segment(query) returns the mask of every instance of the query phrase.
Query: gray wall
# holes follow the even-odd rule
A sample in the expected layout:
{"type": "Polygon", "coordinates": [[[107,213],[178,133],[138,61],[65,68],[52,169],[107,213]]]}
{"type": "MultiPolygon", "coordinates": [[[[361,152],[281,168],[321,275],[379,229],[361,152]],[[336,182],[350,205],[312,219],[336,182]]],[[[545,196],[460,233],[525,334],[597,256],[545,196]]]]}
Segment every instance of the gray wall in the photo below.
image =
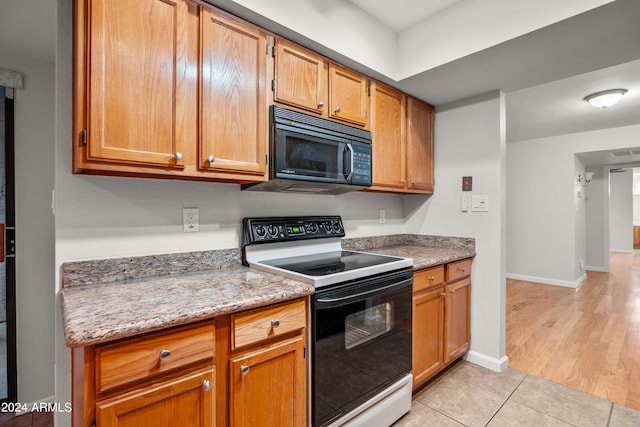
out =
{"type": "Polygon", "coordinates": [[[609,191],[610,191],[609,207],[610,241],[610,251],[616,251],[629,252],[633,251],[633,173],[632,169],[626,169],[624,172],[610,173],[609,191]]]}

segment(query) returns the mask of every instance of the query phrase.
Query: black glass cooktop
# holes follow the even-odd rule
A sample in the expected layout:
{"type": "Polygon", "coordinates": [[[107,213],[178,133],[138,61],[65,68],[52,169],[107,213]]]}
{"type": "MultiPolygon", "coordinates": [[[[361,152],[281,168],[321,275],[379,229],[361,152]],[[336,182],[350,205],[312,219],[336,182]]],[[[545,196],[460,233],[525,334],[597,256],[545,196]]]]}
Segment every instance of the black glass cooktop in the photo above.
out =
{"type": "Polygon", "coordinates": [[[267,265],[311,276],[321,276],[364,268],[400,260],[399,258],[381,255],[347,251],[336,251],[317,254],[284,258],[262,261],[261,263],[267,265]]]}

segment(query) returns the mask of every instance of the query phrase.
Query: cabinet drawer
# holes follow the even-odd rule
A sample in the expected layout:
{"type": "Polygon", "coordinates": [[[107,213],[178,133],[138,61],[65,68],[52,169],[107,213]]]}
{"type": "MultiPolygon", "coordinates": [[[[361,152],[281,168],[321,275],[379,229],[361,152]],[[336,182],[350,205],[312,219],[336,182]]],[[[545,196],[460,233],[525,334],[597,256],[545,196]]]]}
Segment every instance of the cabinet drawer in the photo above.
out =
{"type": "Polygon", "coordinates": [[[417,292],[435,285],[441,284],[444,280],[444,267],[443,265],[419,271],[414,274],[413,293],[417,292]]]}
{"type": "Polygon", "coordinates": [[[306,307],[304,299],[297,301],[271,307],[257,309],[233,315],[231,316],[232,339],[231,346],[232,350],[293,331],[306,327],[306,307]]]}
{"type": "Polygon", "coordinates": [[[96,384],[98,391],[102,392],[131,382],[153,376],[196,362],[214,357],[215,330],[214,323],[206,325],[159,333],[139,338],[135,338],[121,342],[97,347],[95,355],[96,359],[96,384]]]}
{"type": "Polygon", "coordinates": [[[451,282],[470,275],[472,259],[464,260],[448,264],[447,263],[446,270],[446,278],[447,282],[451,282]]]}

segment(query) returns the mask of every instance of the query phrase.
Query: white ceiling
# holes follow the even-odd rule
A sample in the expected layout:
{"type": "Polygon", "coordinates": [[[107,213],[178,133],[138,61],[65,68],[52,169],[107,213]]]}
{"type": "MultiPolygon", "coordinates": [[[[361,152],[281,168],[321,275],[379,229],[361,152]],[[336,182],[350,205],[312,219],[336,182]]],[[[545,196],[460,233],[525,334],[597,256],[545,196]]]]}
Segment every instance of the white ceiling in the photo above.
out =
{"type": "MultiPolygon", "coordinates": [[[[475,53],[425,71],[393,84],[399,88],[435,105],[437,109],[447,108],[463,100],[499,90],[506,93],[507,111],[507,141],[524,140],[554,135],[636,124],[640,123],[640,0],[617,0],[610,3],[475,53]],[[589,93],[619,87],[630,90],[618,105],[606,110],[596,110],[582,100],[589,93]]],[[[49,62],[54,60],[56,30],[56,0],[0,0],[0,51],[49,62]]],[[[350,3],[398,34],[428,19],[432,22],[445,12],[450,15],[471,0],[332,0],[350,3]]],[[[212,0],[223,7],[235,5],[234,1],[212,0]]],[[[504,11],[487,9],[486,13],[499,14],[504,11]]],[[[328,0],[305,0],[314,3],[328,0]]]]}
{"type": "Polygon", "coordinates": [[[452,6],[465,0],[394,0],[391,2],[388,0],[347,0],[378,20],[386,26],[398,33],[452,6]]]}

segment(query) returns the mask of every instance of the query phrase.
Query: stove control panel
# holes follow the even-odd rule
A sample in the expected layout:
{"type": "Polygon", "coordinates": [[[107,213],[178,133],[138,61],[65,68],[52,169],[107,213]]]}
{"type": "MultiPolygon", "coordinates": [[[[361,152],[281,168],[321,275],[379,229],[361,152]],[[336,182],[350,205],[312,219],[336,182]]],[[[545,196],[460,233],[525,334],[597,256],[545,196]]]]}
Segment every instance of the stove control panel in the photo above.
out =
{"type": "Polygon", "coordinates": [[[288,217],[266,218],[245,218],[243,221],[243,246],[252,244],[277,242],[334,237],[345,237],[343,222],[339,216],[314,216],[312,217],[288,217]]]}

